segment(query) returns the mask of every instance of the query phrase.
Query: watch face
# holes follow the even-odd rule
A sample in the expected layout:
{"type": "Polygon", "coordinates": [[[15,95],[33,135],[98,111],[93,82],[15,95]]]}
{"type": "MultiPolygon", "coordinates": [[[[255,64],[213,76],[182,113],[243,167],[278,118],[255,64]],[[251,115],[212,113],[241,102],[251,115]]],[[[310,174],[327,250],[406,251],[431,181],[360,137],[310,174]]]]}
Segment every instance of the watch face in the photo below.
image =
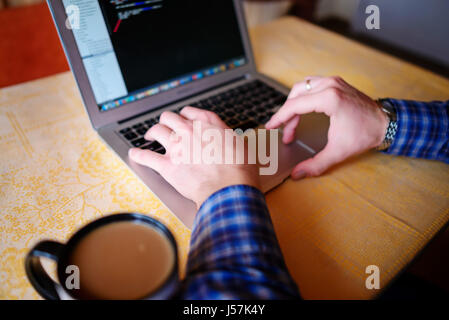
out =
{"type": "Polygon", "coordinates": [[[390,121],[395,121],[397,120],[396,111],[395,107],[387,100],[380,99],[379,102],[382,106],[382,110],[387,114],[390,119],[390,121]]]}
{"type": "Polygon", "coordinates": [[[379,151],[384,151],[388,149],[392,144],[396,135],[398,128],[396,112],[395,108],[389,101],[380,99],[379,98],[378,102],[381,106],[382,111],[386,114],[389,119],[389,123],[387,129],[384,140],[381,145],[377,148],[375,148],[379,151]]]}

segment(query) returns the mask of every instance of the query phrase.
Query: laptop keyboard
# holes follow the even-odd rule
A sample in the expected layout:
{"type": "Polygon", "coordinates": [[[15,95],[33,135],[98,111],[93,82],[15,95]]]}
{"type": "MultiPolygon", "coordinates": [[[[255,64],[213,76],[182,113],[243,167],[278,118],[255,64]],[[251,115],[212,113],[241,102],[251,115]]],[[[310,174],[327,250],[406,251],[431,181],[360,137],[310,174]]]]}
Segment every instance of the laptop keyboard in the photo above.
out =
{"type": "MultiPolygon", "coordinates": [[[[253,81],[227,91],[189,105],[195,107],[211,111],[215,113],[230,127],[234,129],[240,128],[244,131],[250,128],[255,128],[267,122],[278,108],[284,103],[287,97],[283,94],[273,88],[258,80],[253,81]]],[[[143,138],[148,129],[160,121],[158,117],[149,119],[142,122],[121,130],[119,132],[132,146],[165,154],[165,149],[156,141],[148,141],[143,138]]],[[[183,107],[171,111],[179,113],[183,107]]]]}

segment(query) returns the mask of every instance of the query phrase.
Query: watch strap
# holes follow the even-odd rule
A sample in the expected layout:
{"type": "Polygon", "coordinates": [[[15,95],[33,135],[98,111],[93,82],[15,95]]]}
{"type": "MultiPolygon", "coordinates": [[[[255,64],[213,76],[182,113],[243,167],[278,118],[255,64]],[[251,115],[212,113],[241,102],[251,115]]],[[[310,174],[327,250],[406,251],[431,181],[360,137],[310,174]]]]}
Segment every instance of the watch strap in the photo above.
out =
{"type": "Polygon", "coordinates": [[[379,99],[377,101],[383,112],[388,116],[389,122],[384,139],[380,146],[375,149],[379,151],[384,151],[388,149],[392,145],[397,133],[398,129],[397,115],[394,107],[388,100],[384,99],[379,99]]]}

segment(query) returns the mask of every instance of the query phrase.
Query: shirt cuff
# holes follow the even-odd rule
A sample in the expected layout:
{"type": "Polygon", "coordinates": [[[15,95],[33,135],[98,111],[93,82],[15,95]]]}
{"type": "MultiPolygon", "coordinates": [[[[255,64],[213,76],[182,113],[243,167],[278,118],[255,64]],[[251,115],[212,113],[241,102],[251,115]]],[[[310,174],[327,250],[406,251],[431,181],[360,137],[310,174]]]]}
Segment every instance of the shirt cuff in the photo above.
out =
{"type": "Polygon", "coordinates": [[[183,294],[183,298],[194,299],[283,299],[300,298],[298,289],[287,269],[277,240],[263,194],[256,188],[245,185],[234,185],[220,190],[212,195],[204,202],[196,216],[192,233],[190,251],[187,265],[186,288],[183,294]]]}
{"type": "Polygon", "coordinates": [[[261,191],[253,187],[246,185],[235,185],[221,189],[210,196],[202,205],[196,215],[192,231],[190,248],[191,254],[191,260],[195,262],[195,257],[199,255],[204,255],[207,250],[214,248],[214,258],[220,258],[216,255],[230,255],[238,252],[242,253],[243,248],[235,246],[237,244],[247,242],[251,242],[254,237],[263,233],[265,239],[277,242],[269,213],[266,204],[264,196],[261,191]],[[226,236],[231,233],[235,234],[234,245],[231,244],[227,241],[226,236]]]}
{"type": "Polygon", "coordinates": [[[434,102],[425,102],[391,99],[384,99],[394,107],[397,115],[398,130],[391,146],[387,150],[381,151],[387,154],[438,160],[448,162],[447,152],[448,154],[449,126],[449,103],[436,101],[434,102]]]}

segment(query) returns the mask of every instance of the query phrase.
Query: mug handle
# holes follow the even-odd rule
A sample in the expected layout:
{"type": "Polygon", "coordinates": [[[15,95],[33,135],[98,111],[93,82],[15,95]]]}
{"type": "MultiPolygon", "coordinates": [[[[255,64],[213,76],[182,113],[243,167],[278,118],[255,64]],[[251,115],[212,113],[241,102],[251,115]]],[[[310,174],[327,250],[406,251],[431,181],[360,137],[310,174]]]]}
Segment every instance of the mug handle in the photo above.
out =
{"type": "Polygon", "coordinates": [[[41,241],[27,254],[25,261],[25,271],[30,282],[37,292],[44,298],[50,300],[61,300],[56,289],[59,285],[52,280],[42,266],[40,261],[40,257],[46,257],[58,262],[60,254],[64,246],[63,244],[53,241],[41,241]]]}

